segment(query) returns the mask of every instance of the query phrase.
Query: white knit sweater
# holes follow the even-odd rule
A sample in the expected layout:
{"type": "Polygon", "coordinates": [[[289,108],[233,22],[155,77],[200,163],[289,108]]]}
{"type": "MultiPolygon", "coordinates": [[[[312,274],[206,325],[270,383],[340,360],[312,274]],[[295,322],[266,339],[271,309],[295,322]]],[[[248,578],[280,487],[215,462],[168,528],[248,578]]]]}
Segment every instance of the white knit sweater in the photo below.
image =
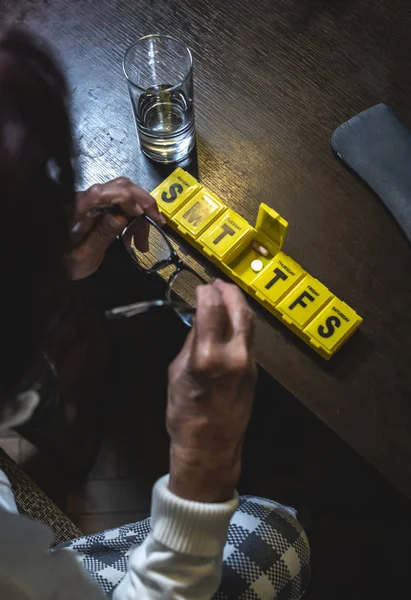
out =
{"type": "MultiPolygon", "coordinates": [[[[141,545],[134,550],[130,558],[128,572],[115,591],[113,600],[206,600],[210,599],[219,586],[223,551],[229,523],[238,503],[237,498],[222,504],[207,504],[183,500],[168,490],[168,475],[157,482],[153,490],[151,517],[152,532],[141,545]]],[[[6,476],[0,470],[0,599],[12,600],[104,600],[104,594],[75,559],[73,554],[66,550],[48,553],[53,540],[53,534],[49,528],[18,515],[13,496],[6,476]]]]}

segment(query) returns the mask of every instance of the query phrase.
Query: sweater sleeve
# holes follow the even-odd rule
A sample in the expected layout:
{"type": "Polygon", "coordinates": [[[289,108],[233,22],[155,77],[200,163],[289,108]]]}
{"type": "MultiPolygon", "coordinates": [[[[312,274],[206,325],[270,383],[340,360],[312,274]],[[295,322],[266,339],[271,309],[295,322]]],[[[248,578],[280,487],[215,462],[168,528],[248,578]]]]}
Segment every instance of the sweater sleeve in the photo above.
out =
{"type": "Polygon", "coordinates": [[[221,579],[222,557],[230,520],[238,504],[238,496],[227,502],[215,504],[194,502],[182,499],[174,495],[168,488],[168,475],[157,482],[153,490],[151,523],[152,531],[146,539],[130,556],[128,572],[115,591],[112,600],[158,600],[166,598],[170,600],[209,600],[217,590],[221,579]]]}

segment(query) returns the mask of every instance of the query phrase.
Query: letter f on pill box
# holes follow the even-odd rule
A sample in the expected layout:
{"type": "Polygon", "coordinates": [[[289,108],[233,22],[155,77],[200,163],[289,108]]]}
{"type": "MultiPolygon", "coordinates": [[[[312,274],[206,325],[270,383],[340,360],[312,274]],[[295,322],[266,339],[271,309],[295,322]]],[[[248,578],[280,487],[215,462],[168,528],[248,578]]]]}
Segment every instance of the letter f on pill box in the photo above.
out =
{"type": "Polygon", "coordinates": [[[290,324],[294,325],[299,330],[303,329],[308,323],[331,298],[332,294],[321,282],[307,274],[301,281],[276,307],[281,314],[283,319],[290,324]]]}

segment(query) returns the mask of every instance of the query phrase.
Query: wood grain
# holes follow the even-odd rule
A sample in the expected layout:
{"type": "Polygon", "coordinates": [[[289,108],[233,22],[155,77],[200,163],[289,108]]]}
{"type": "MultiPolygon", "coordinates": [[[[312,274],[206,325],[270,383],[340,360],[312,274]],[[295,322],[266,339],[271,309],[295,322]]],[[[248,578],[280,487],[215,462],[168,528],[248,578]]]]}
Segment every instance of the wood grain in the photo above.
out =
{"type": "Polygon", "coordinates": [[[392,105],[410,120],[411,75],[410,8],[400,0],[256,0],[250,3],[245,0],[99,0],[97,9],[93,0],[4,0],[0,7],[0,21],[26,25],[44,35],[57,49],[66,66],[73,90],[73,111],[78,149],[79,187],[123,174],[151,190],[169,170],[152,165],[140,154],[120,61],[127,45],[138,36],[153,32],[173,33],[184,38],[194,53],[198,163],[191,165],[203,182],[248,219],[254,222],[260,202],[267,202],[291,223],[285,250],[364,317],[362,329],[328,365],[278,323],[261,316],[257,330],[258,361],[281,383],[407,495],[411,497],[411,377],[410,342],[411,252],[408,243],[379,200],[341,165],[332,154],[329,142],[332,131],[347,118],[380,101],[392,105]]]}

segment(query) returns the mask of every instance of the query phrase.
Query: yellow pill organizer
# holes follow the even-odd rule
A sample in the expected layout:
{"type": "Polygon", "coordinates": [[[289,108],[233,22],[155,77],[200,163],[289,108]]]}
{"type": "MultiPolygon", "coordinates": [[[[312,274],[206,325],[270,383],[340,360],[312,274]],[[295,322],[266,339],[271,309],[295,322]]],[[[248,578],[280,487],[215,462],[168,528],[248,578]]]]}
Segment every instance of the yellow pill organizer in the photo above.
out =
{"type": "Polygon", "coordinates": [[[339,299],[319,281],[310,275],[296,262],[282,251],[289,224],[275,211],[265,204],[260,204],[256,226],[251,226],[244,218],[224,204],[221,199],[199,183],[195,178],[181,168],[176,168],[152,193],[160,210],[164,215],[169,225],[217,266],[238,285],[308,344],[326,360],[330,359],[359,326],[363,319],[351,308],[339,299]],[[269,251],[265,257],[251,245],[255,240],[269,251]],[[263,268],[257,272],[253,271],[250,264],[257,259],[262,262],[263,268]]]}

